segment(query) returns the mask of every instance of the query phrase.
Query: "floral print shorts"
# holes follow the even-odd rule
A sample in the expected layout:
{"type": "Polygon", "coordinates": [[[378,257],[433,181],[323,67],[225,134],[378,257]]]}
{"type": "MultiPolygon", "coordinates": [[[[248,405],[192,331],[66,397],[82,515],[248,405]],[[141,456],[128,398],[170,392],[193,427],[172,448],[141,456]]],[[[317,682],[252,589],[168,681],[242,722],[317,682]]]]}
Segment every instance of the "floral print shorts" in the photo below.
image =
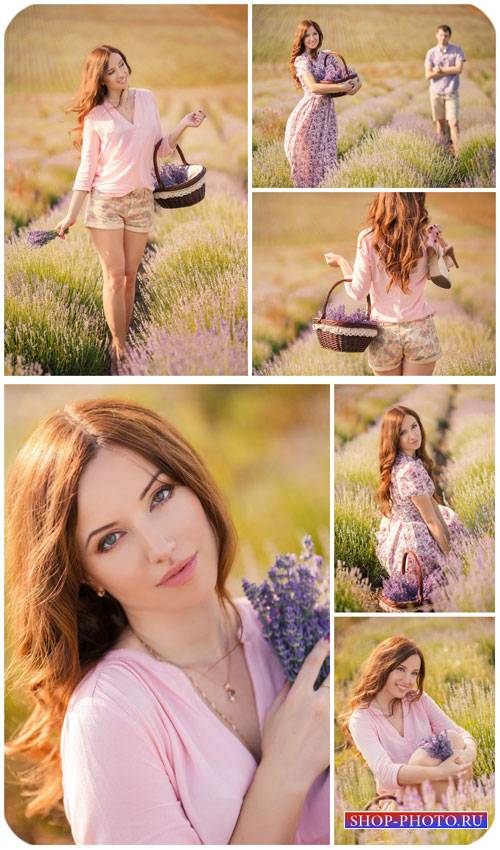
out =
{"type": "Polygon", "coordinates": [[[429,316],[423,319],[413,321],[397,323],[379,322],[379,334],[370,345],[368,349],[368,359],[370,367],[377,372],[390,371],[397,368],[403,360],[422,364],[434,362],[442,355],[433,316],[429,316]]]}
{"type": "Polygon", "coordinates": [[[89,197],[85,217],[85,226],[100,229],[124,229],[141,233],[150,233],[153,224],[154,199],[152,190],[147,188],[138,189],[120,197],[114,197],[101,192],[93,188],[89,197]]]}

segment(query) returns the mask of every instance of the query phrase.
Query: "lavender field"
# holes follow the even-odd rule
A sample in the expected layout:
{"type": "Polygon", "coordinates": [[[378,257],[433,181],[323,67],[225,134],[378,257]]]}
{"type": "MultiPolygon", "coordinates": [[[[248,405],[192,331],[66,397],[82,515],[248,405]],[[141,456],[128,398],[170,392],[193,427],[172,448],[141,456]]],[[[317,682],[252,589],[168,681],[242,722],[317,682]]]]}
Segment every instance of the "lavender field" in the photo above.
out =
{"type": "MultiPolygon", "coordinates": [[[[479,839],[486,831],[480,830],[343,830],[343,812],[348,809],[359,810],[375,795],[375,785],[371,771],[351,746],[347,747],[337,719],[348,706],[349,693],[364,661],[375,646],[387,637],[399,634],[414,640],[423,652],[426,662],[425,690],[452,719],[475,738],[478,753],[474,766],[474,780],[448,792],[446,805],[438,804],[437,809],[446,811],[488,811],[490,825],[494,816],[495,788],[494,761],[495,754],[494,721],[494,624],[491,618],[450,619],[446,618],[423,619],[407,615],[403,620],[396,618],[344,618],[336,620],[335,655],[335,844],[385,844],[396,845],[419,844],[469,844],[479,839]]],[[[437,811],[434,796],[429,788],[421,795],[408,789],[402,808],[413,811],[437,811]]]]}
{"type": "Polygon", "coordinates": [[[290,172],[283,148],[284,130],[287,118],[301,96],[293,86],[287,67],[295,25],[304,17],[317,20],[325,35],[324,47],[340,52],[362,77],[363,87],[356,96],[337,99],[339,168],[325,178],[323,187],[495,187],[495,61],[494,28],[478,8],[456,5],[441,7],[423,5],[413,9],[401,5],[361,7],[337,6],[285,6],[257,6],[253,13],[254,53],[253,112],[253,186],[258,187],[292,187],[290,172]],[[467,58],[461,81],[461,146],[457,161],[436,144],[430,113],[428,83],[424,77],[423,65],[426,51],[435,44],[434,34],[439,18],[450,22],[453,30],[452,42],[460,44],[467,58]]]}
{"type": "Polygon", "coordinates": [[[375,502],[375,495],[378,484],[378,441],[380,417],[390,404],[401,403],[417,411],[422,420],[444,500],[457,514],[468,530],[470,538],[461,554],[449,557],[445,572],[446,583],[432,593],[432,610],[440,612],[486,612],[494,610],[494,392],[492,386],[450,385],[356,387],[344,385],[335,389],[335,432],[336,438],[335,473],[335,611],[379,611],[377,593],[386,575],[375,554],[375,534],[379,527],[381,516],[375,502]]]}
{"type": "Polygon", "coordinates": [[[183,147],[189,159],[207,166],[207,197],[202,203],[189,209],[158,212],[139,278],[128,356],[121,366],[124,375],[239,375],[247,373],[246,184],[246,7],[176,7],[142,6],[125,6],[118,17],[114,6],[88,7],[84,22],[77,7],[28,6],[10,23],[6,36],[5,218],[7,239],[5,250],[5,374],[101,375],[107,373],[107,334],[102,308],[102,272],[82,221],[84,212],[64,243],[58,239],[42,248],[30,250],[25,243],[28,229],[49,229],[64,215],[78,162],[68,134],[76,119],[63,113],[77,89],[83,57],[95,45],[96,33],[124,50],[133,70],[133,86],[151,88],[157,97],[164,130],[174,125],[184,113],[198,106],[208,114],[202,128],[186,137],[183,147]],[[208,41],[201,76],[198,45],[201,36],[208,41]],[[19,58],[27,39],[34,45],[22,62],[19,58]],[[181,43],[173,35],[180,29],[187,34],[181,43]],[[165,38],[171,46],[166,57],[165,38]]]}
{"type": "MultiPolygon", "coordinates": [[[[312,318],[318,315],[330,286],[341,277],[340,270],[326,267],[324,253],[333,250],[354,263],[357,236],[365,220],[367,210],[375,194],[339,192],[333,196],[328,193],[301,192],[296,194],[270,193],[253,194],[253,367],[256,374],[273,376],[292,375],[371,375],[367,354],[344,354],[322,349],[310,327],[312,318]]],[[[432,221],[441,225],[446,239],[454,245],[460,267],[454,271],[452,290],[443,291],[430,282],[426,285],[425,296],[433,308],[443,355],[435,369],[436,375],[495,375],[495,201],[493,193],[469,192],[465,194],[434,192],[427,194],[427,205],[432,221]]],[[[348,314],[365,305],[350,300],[340,286],[335,292],[331,301],[333,307],[344,306],[348,314]]]]}

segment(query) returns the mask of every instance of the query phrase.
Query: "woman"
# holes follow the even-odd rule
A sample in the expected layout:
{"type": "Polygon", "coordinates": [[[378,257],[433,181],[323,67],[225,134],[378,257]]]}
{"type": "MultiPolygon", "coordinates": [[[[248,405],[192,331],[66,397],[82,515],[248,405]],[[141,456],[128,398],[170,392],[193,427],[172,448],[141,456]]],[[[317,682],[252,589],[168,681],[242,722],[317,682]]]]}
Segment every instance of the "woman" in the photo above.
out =
{"type": "Polygon", "coordinates": [[[401,636],[395,636],[382,641],[371,653],[352,692],[349,711],[342,716],[344,733],[350,743],[354,743],[374,775],[377,793],[387,799],[378,802],[381,808],[393,807],[402,801],[406,787],[413,786],[420,789],[424,781],[430,783],[438,800],[442,800],[450,782],[462,777],[472,780],[472,764],[476,756],[476,745],[471,735],[452,721],[424,691],[425,665],[423,653],[413,641],[401,636]],[[425,748],[434,735],[448,731],[452,753],[443,760],[429,758],[425,748]]]}
{"type": "Polygon", "coordinates": [[[231,600],[225,584],[235,556],[235,532],[220,495],[201,460],[175,429],[155,413],[136,404],[110,399],[73,404],[40,424],[16,459],[8,484],[9,561],[17,656],[35,706],[8,751],[34,761],[28,814],[47,813],[63,799],[76,844],[245,844],[328,843],[328,684],[314,692],[313,685],[330,647],[323,641],[315,645],[291,689],[248,603],[231,600]]]}
{"type": "MultiPolygon", "coordinates": [[[[342,93],[353,96],[361,87],[361,80],[356,76],[346,81],[341,81],[345,76],[345,69],[340,59],[333,55],[337,65],[337,82],[320,83],[325,76],[325,67],[327,56],[331,55],[331,51],[320,50],[323,40],[323,34],[318,24],[311,20],[303,20],[297,26],[292,47],[289,69],[297,88],[302,88],[305,93],[288,118],[285,133],[285,152],[290,165],[294,186],[308,188],[318,187],[330,171],[337,167],[337,123],[334,98],[329,95],[342,93]]],[[[332,76],[329,72],[328,79],[332,76]]]]}
{"type": "Polygon", "coordinates": [[[427,452],[425,432],[418,413],[402,404],[388,410],[382,419],[379,448],[379,460],[380,482],[377,494],[377,500],[383,516],[377,538],[377,558],[391,576],[400,572],[405,552],[412,551],[417,555],[425,575],[443,569],[451,552],[456,552],[467,537],[467,531],[453,511],[437,501],[433,476],[433,463],[427,452]]]}
{"type": "Polygon", "coordinates": [[[90,193],[85,218],[103,270],[103,306],[111,337],[110,351],[112,372],[116,372],[117,362],[124,356],[126,339],[132,316],[137,272],[153,223],[154,202],[153,153],[155,143],[162,139],[158,154],[162,158],[172,154],[179,139],[187,127],[199,127],[205,116],[201,110],[187,114],[173,130],[163,138],[158,110],[153,93],[145,89],[131,89],[129,85],[131,70],[124,53],[108,44],[93,49],[86,59],[79,93],[73,110],[78,116],[75,145],[81,152],[81,161],[74,184],[72,197],[67,214],[55,227],[60,237],[75,223],[85,198],[90,193]]]}
{"type": "Polygon", "coordinates": [[[343,278],[353,278],[344,284],[347,294],[357,301],[364,301],[370,296],[372,305],[371,316],[379,324],[379,333],[368,349],[369,364],[375,375],[431,375],[441,352],[431,306],[424,296],[425,283],[430,278],[440,286],[449,288],[450,284],[433,266],[443,254],[447,268],[453,262],[457,265],[452,247],[443,240],[440,227],[429,224],[429,215],[425,205],[425,192],[380,192],[369,207],[366,227],[358,236],[356,259],[353,271],[348,261],[341,255],[329,252],[325,256],[327,264],[333,267],[340,267],[343,278]]]}

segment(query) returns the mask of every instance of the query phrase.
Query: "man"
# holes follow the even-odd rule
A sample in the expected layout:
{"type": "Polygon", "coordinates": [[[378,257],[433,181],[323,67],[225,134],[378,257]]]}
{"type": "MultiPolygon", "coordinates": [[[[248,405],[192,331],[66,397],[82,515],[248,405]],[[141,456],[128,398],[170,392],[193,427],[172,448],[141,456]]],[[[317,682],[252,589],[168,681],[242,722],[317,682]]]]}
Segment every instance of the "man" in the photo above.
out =
{"type": "Polygon", "coordinates": [[[450,138],[454,155],[458,157],[459,117],[459,83],[463,65],[466,60],[462,49],[457,45],[450,44],[451,28],[445,24],[439,26],[436,32],[437,45],[426,52],[425,69],[426,77],[430,82],[430,93],[432,116],[435,123],[438,140],[441,144],[446,144],[446,124],[448,124],[450,138]]]}

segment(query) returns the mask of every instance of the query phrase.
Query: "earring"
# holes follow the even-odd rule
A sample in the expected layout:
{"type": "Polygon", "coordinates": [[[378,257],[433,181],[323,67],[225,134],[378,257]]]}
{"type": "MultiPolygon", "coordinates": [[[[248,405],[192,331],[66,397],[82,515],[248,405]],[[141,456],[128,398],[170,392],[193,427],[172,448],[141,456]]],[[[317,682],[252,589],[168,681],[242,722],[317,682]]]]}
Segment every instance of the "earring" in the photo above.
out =
{"type": "Polygon", "coordinates": [[[102,597],[101,598],[105,596],[106,592],[105,590],[100,590],[96,591],[98,597],[102,597]]]}

